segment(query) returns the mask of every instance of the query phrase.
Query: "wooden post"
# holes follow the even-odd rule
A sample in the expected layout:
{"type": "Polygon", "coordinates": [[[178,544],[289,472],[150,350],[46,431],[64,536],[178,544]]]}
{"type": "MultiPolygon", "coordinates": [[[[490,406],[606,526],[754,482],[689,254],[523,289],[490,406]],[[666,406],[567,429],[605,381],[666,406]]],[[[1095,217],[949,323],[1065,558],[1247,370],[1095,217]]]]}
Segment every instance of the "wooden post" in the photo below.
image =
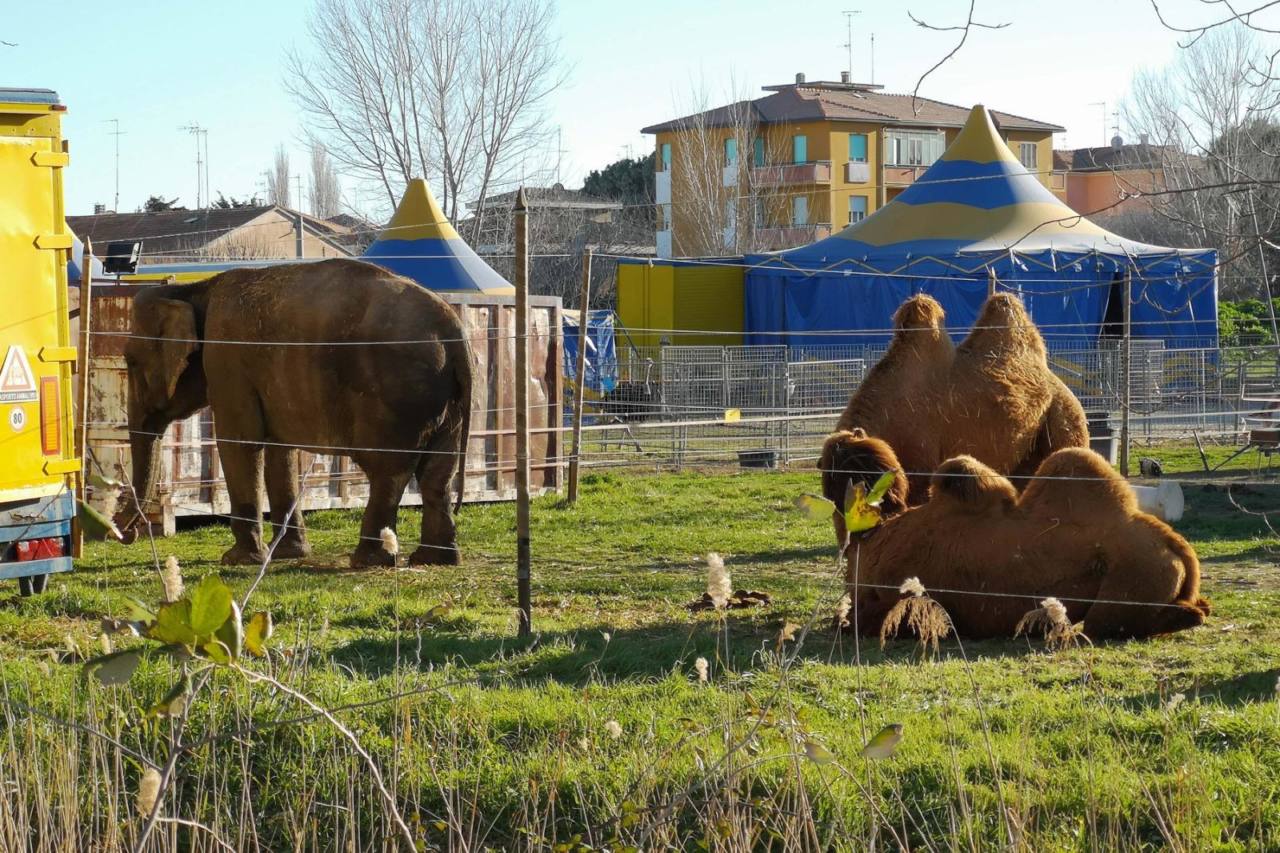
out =
{"type": "Polygon", "coordinates": [[[996,292],[998,282],[994,268],[988,266],[988,297],[993,296],[996,292]]]}
{"type": "Polygon", "coordinates": [[[576,502],[578,490],[581,449],[581,434],[586,386],[585,379],[585,359],[589,310],[591,269],[592,265],[592,250],[588,246],[584,255],[582,284],[579,303],[578,350],[576,358],[576,376],[577,388],[575,395],[572,428],[573,451],[570,461],[567,503],[572,504],[576,502]]]}
{"type": "MultiPolygon", "coordinates": [[[[78,381],[76,433],[73,446],[81,461],[81,470],[77,477],[76,500],[87,501],[86,485],[90,470],[87,433],[90,371],[90,352],[92,309],[92,268],[93,259],[91,238],[86,237],[83,241],[83,252],[81,262],[81,274],[79,312],[79,349],[77,361],[78,381]]],[[[73,524],[72,557],[79,559],[83,554],[83,533],[77,519],[73,524]]]]}
{"type": "Polygon", "coordinates": [[[1130,442],[1131,374],[1131,317],[1132,299],[1130,274],[1126,273],[1123,283],[1123,337],[1121,347],[1121,425],[1120,473],[1128,479],[1130,472],[1129,458],[1130,442]]]}
{"type": "Polygon", "coordinates": [[[528,362],[528,252],[527,203],[525,191],[522,186],[518,192],[514,210],[515,224],[514,266],[515,290],[515,360],[514,371],[515,393],[517,566],[517,587],[519,616],[518,635],[525,638],[531,634],[531,600],[530,577],[531,555],[529,489],[529,421],[528,398],[529,367],[528,362]]]}

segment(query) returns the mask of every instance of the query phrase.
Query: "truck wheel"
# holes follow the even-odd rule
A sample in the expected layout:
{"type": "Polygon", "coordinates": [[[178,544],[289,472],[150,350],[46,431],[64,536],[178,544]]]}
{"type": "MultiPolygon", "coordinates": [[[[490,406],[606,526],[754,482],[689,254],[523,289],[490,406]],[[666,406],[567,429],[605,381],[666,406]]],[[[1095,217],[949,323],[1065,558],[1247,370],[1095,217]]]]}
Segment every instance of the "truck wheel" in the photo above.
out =
{"type": "Polygon", "coordinates": [[[22,597],[41,594],[45,591],[47,585],[49,573],[36,575],[19,578],[19,590],[22,597]]]}

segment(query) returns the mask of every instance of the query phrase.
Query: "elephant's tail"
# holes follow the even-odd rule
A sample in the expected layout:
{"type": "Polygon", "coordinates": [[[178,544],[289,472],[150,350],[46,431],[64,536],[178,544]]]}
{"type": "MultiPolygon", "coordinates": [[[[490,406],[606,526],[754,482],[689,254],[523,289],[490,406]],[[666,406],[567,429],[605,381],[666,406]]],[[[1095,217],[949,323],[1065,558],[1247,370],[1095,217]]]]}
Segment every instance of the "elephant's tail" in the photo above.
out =
{"type": "Polygon", "coordinates": [[[454,403],[460,410],[461,428],[460,442],[458,450],[457,485],[457,496],[454,509],[456,515],[462,506],[465,487],[466,467],[472,415],[473,359],[469,343],[464,339],[454,344],[460,351],[454,353],[455,374],[457,386],[457,396],[454,403]]]}

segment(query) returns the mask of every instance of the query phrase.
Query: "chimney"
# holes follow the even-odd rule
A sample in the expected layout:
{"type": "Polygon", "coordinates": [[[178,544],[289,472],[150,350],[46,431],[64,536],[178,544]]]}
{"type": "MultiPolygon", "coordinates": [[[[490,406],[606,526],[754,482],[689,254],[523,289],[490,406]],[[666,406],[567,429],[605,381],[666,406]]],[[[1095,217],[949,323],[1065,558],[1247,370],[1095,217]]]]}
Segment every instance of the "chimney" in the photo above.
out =
{"type": "Polygon", "coordinates": [[[106,213],[106,208],[104,203],[95,203],[93,206],[93,215],[100,215],[106,213]]]}
{"type": "Polygon", "coordinates": [[[806,78],[804,72],[798,72],[795,76],[795,81],[796,85],[801,85],[806,82],[806,78]]]}
{"type": "Polygon", "coordinates": [[[1145,145],[1149,144],[1149,135],[1145,132],[1139,134],[1139,138],[1140,144],[1145,145]]]}
{"type": "Polygon", "coordinates": [[[846,70],[840,72],[840,76],[842,84],[847,84],[851,83],[851,76],[850,72],[846,70]]]}

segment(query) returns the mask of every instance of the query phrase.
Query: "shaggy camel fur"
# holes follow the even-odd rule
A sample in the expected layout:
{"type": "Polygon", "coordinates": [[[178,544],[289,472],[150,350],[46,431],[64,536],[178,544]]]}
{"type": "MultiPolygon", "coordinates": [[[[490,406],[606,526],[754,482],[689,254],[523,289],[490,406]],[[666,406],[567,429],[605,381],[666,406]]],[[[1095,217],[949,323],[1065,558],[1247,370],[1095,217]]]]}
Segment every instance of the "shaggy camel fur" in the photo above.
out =
{"type": "MultiPolygon", "coordinates": [[[[947,610],[959,635],[966,638],[1011,637],[1020,618],[1050,595],[1061,599],[1072,622],[1083,621],[1085,634],[1092,639],[1151,636],[1202,625],[1211,608],[1199,591],[1199,561],[1189,544],[1162,521],[1139,511],[1130,487],[1098,455],[1086,449],[1072,448],[1054,452],[1037,470],[1036,479],[1020,496],[1010,481],[968,455],[950,459],[935,472],[927,503],[893,515],[863,538],[856,558],[851,552],[846,577],[861,632],[877,635],[885,616],[900,597],[897,588],[907,577],[918,577],[931,596],[947,610]]],[[[868,484],[881,472],[900,468],[890,447],[866,438],[857,442],[868,484]]]]}
{"type": "MultiPolygon", "coordinates": [[[[908,472],[918,472],[909,478],[912,503],[919,503],[927,497],[928,475],[942,459],[940,426],[944,419],[943,397],[955,352],[954,346],[944,327],[945,314],[940,304],[929,296],[921,294],[905,300],[894,314],[894,335],[883,357],[874,365],[849,401],[824,449],[820,467],[824,471],[849,468],[830,463],[829,453],[838,454],[838,449],[831,446],[833,438],[848,439],[850,430],[858,428],[889,443],[908,472]]],[[[833,491],[825,495],[838,503],[843,497],[846,477],[829,479],[833,491]]]]}
{"type": "MultiPolygon", "coordinates": [[[[973,456],[1025,487],[1028,478],[1055,449],[1088,446],[1087,422],[1082,408],[1069,389],[1049,369],[1044,341],[1016,296],[996,293],[987,299],[972,331],[954,350],[943,326],[944,312],[936,301],[923,294],[907,299],[895,314],[895,335],[887,351],[852,396],[837,425],[837,431],[827,439],[818,465],[823,471],[849,470],[838,465],[851,429],[858,427],[890,444],[909,476],[911,504],[922,503],[928,496],[929,475],[944,459],[964,454],[973,456]]],[[[832,490],[823,492],[829,499],[839,500],[848,477],[823,478],[832,490]]]]}

